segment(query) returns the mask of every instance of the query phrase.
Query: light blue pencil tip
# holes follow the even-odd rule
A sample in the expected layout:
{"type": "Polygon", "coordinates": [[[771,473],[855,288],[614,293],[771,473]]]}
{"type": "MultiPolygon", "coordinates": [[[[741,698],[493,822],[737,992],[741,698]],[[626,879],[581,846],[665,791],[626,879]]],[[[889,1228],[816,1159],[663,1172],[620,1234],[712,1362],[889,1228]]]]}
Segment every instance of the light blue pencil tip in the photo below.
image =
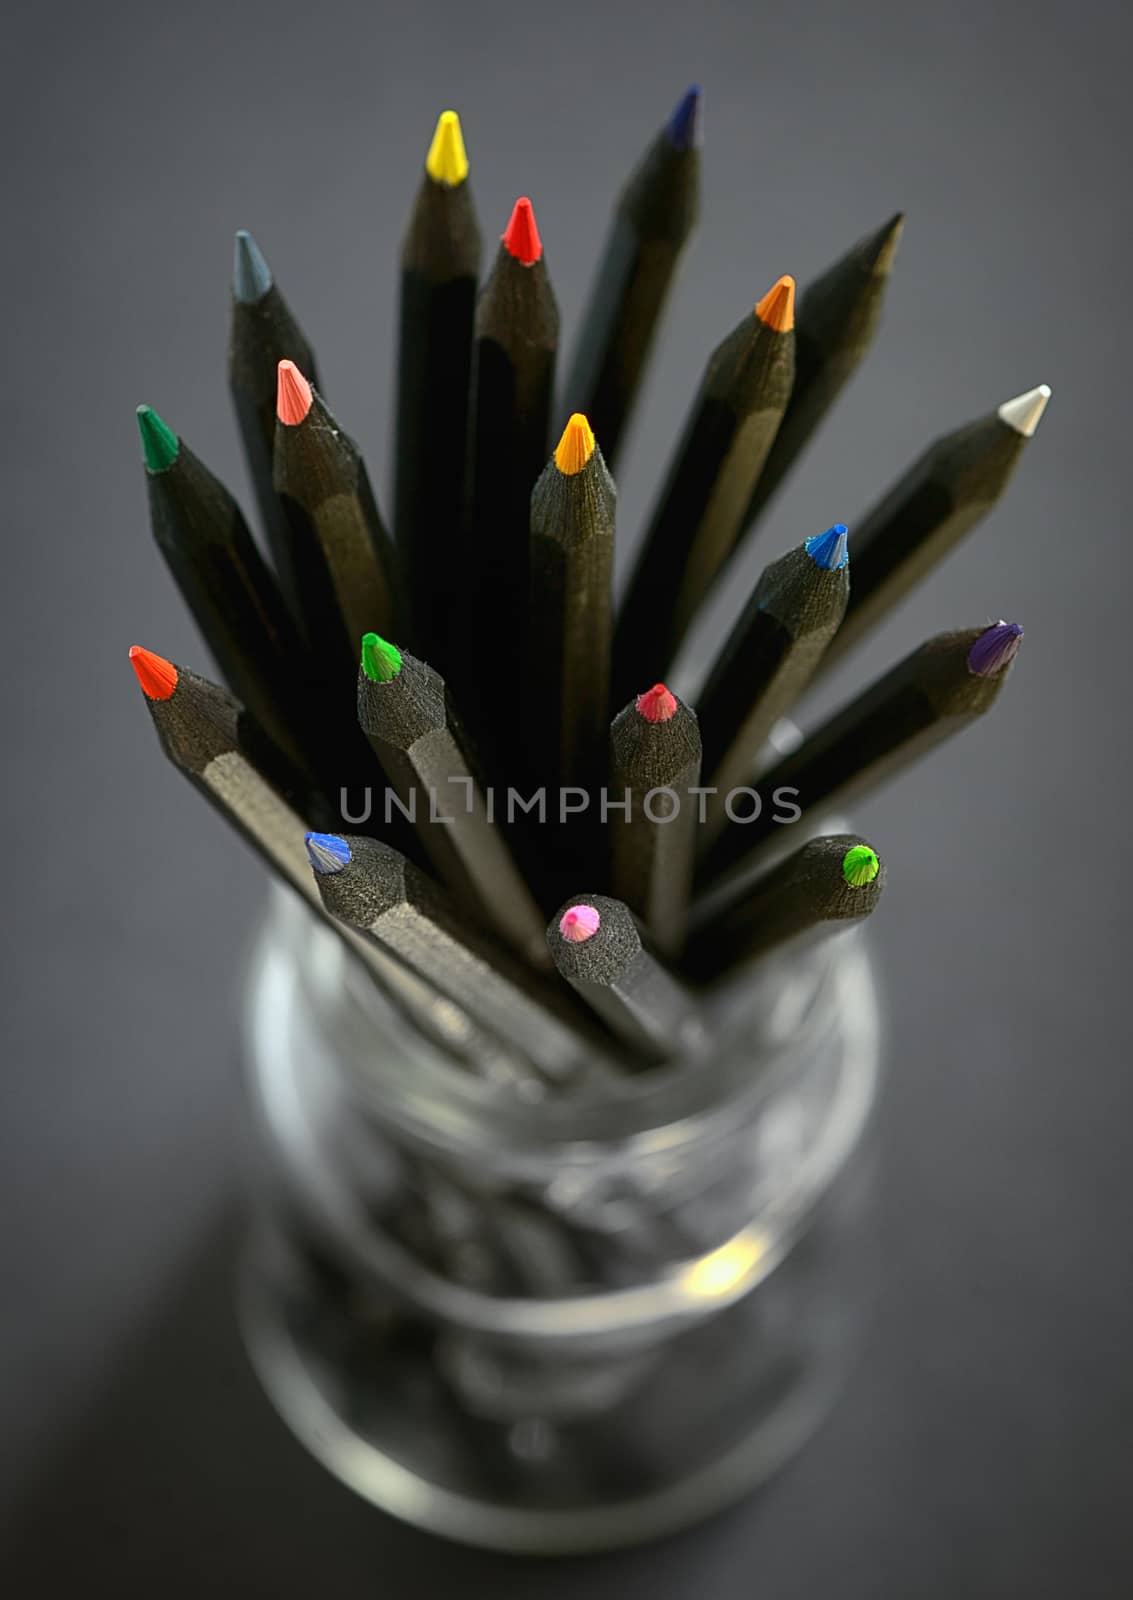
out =
{"type": "Polygon", "coordinates": [[[345,839],[335,835],[310,832],[305,837],[306,849],[311,866],[318,875],[332,875],[341,871],[352,859],[352,853],[345,839]]]}
{"type": "Polygon", "coordinates": [[[702,120],[702,95],[699,86],[693,85],[686,92],[674,110],[666,126],[666,137],[677,150],[686,151],[701,143],[703,135],[702,120]]]}
{"type": "Polygon", "coordinates": [[[849,558],[848,549],[848,531],[845,525],[836,524],[824,532],[806,539],[805,550],[820,568],[831,571],[841,570],[847,563],[849,558]]]}
{"type": "Polygon", "coordinates": [[[270,268],[251,234],[245,230],[238,230],[235,237],[233,288],[236,299],[243,304],[252,304],[262,298],[272,286],[273,279],[270,268]]]}

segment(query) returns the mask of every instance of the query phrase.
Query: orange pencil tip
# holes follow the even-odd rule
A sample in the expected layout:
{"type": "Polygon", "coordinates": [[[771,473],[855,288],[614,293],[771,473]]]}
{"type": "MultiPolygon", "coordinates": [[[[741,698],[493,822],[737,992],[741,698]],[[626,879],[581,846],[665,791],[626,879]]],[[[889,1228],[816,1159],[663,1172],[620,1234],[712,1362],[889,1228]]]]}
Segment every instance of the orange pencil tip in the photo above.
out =
{"type": "Polygon", "coordinates": [[[279,362],[277,377],[277,414],[280,421],[289,426],[295,426],[304,420],[312,404],[312,388],[294,362],[285,359],[279,362]]]}
{"type": "Polygon", "coordinates": [[[530,266],[540,259],[543,250],[530,198],[522,197],[516,201],[510,220],[502,237],[502,243],[510,255],[525,266],[530,266]]]}
{"type": "Polygon", "coordinates": [[[783,275],[756,305],[755,314],[762,323],[776,332],[783,333],[793,330],[794,324],[795,281],[790,275],[783,275]]]}
{"type": "Polygon", "coordinates": [[[581,471],[592,457],[595,447],[595,437],[587,418],[582,413],[574,413],[568,421],[554,453],[555,463],[559,471],[565,475],[574,475],[581,471]]]}
{"type": "Polygon", "coordinates": [[[148,699],[164,701],[170,698],[178,684],[178,669],[166,659],[140,646],[130,647],[129,656],[140,686],[148,699]]]}

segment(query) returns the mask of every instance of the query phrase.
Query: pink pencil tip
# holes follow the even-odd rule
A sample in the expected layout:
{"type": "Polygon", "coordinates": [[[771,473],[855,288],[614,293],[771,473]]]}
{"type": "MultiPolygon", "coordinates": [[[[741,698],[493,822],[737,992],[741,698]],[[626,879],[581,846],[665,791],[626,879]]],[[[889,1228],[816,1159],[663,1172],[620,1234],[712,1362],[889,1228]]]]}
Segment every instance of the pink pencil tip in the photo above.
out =
{"type": "Polygon", "coordinates": [[[663,683],[658,683],[637,697],[636,710],[647,722],[654,723],[668,721],[676,712],[678,703],[675,697],[663,683]]]}
{"type": "Polygon", "coordinates": [[[579,904],[569,908],[563,915],[559,923],[560,934],[567,942],[578,943],[586,941],[598,931],[600,924],[600,915],[595,907],[584,904],[579,904]]]}
{"type": "Polygon", "coordinates": [[[292,361],[286,359],[279,362],[277,376],[277,414],[280,421],[289,426],[296,426],[306,418],[312,403],[312,389],[306,378],[292,361]]]}

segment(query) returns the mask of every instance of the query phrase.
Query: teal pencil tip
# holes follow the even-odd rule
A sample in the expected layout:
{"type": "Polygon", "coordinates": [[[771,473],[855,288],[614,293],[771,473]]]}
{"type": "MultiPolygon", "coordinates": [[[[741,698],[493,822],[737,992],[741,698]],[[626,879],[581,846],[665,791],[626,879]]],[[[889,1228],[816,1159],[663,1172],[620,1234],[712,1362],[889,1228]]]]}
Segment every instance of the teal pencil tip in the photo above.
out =
{"type": "Polygon", "coordinates": [[[269,267],[253,236],[247,230],[238,230],[235,237],[233,288],[236,299],[242,304],[252,304],[261,299],[272,286],[273,278],[269,267]]]}
{"type": "Polygon", "coordinates": [[[144,463],[148,473],[161,474],[171,467],[179,455],[180,442],[178,437],[151,407],[142,405],[137,408],[137,420],[142,443],[144,463]]]}

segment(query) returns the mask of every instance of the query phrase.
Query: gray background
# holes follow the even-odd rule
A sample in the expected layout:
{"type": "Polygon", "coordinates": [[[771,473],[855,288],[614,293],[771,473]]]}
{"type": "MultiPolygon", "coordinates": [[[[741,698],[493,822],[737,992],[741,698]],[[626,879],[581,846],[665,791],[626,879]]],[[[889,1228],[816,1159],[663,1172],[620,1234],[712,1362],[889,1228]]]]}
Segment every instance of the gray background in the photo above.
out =
{"type": "Polygon", "coordinates": [[[1117,984],[1125,873],[1129,215],[1128,24],[1115,4],[697,4],[159,5],[9,6],[1,111],[6,127],[3,721],[6,783],[3,1194],[3,1461],[12,1515],[4,1567],[21,1595],[63,1595],[77,1583],[126,1595],[451,1595],[470,1582],[500,1595],[866,1597],[1128,1595],[1133,1577],[1127,1498],[1133,1311],[1129,1274],[1130,1024],[1117,984]],[[319,351],[328,394],[386,484],[396,244],[436,111],[452,102],[463,114],[486,236],[501,227],[515,193],[532,193],[570,336],[615,185],[690,77],[707,87],[704,218],[621,487],[622,529],[631,536],[707,350],[781,271],[806,279],[901,204],[911,215],[879,345],[759,543],[757,563],[838,517],[850,522],[928,439],[1044,379],[1056,397],[1004,506],[850,668],[856,679],[937,629],[1007,614],[1029,631],[1011,688],[989,720],[863,809],[860,821],[889,859],[891,888],[876,928],[893,1018],[881,1234],[886,1271],[877,1329],[858,1380],[817,1442],[754,1504],[655,1550],[551,1568],[458,1552],[393,1525],[326,1481],[272,1417],[243,1366],[227,1300],[241,1101],[234,1038],[240,961],[262,888],[260,870],[159,758],[125,658],[134,640],[191,663],[202,653],[148,537],[132,407],[147,399],[243,494],[223,364],[231,231],[252,227],[319,351]]]}

